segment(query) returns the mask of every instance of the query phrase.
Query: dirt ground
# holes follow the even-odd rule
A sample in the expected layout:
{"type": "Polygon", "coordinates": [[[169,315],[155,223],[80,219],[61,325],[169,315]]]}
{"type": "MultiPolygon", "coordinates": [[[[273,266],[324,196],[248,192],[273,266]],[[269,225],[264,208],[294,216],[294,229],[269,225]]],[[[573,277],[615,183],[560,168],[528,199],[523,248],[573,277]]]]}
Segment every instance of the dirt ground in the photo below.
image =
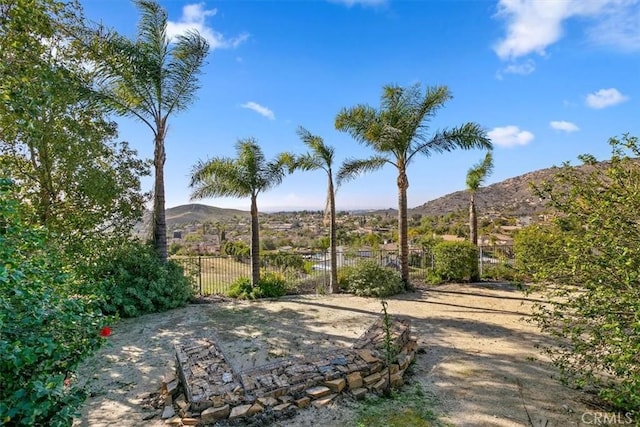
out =
{"type": "MultiPolygon", "coordinates": [[[[419,382],[433,398],[428,401],[443,423],[458,426],[581,426],[582,413],[594,411],[583,404],[585,396],[560,384],[555,378],[556,372],[538,347],[547,341],[534,326],[523,320],[528,316],[531,300],[508,284],[457,284],[420,288],[415,292],[389,299],[389,310],[392,315],[409,319],[420,349],[409,382],[419,382]]],[[[89,387],[91,394],[74,426],[163,426],[158,411],[140,404],[148,393],[158,391],[163,374],[174,367],[174,345],[190,338],[216,335],[235,369],[240,370],[282,358],[332,348],[351,345],[381,312],[381,301],[347,295],[321,296],[306,295],[259,302],[221,301],[209,304],[195,304],[168,312],[124,320],[115,325],[107,346],[80,368],[77,380],[89,387]]],[[[294,417],[281,422],[283,426],[353,426],[354,404],[341,399],[327,408],[302,410],[294,417]]]]}

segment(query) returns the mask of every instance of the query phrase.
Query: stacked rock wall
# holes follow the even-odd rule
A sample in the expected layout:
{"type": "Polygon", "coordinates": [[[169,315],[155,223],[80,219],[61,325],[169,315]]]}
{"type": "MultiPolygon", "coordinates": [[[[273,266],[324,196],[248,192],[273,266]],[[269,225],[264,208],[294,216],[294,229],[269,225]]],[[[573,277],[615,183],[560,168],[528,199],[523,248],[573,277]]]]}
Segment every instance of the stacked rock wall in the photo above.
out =
{"type": "Polygon", "coordinates": [[[385,363],[385,333],[382,319],[378,319],[351,347],[305,357],[285,359],[238,373],[234,371],[214,337],[198,339],[176,346],[176,358],[178,375],[184,395],[178,395],[181,390],[173,386],[173,393],[169,393],[170,401],[182,402],[175,410],[175,415],[166,423],[176,425],[186,425],[182,420],[199,419],[201,423],[210,424],[223,419],[236,419],[267,413],[276,416],[288,414],[297,409],[312,405],[320,407],[330,403],[341,393],[347,392],[357,399],[362,399],[368,392],[379,393],[390,387],[397,387],[402,384],[405,370],[415,356],[416,342],[410,338],[409,321],[393,321],[391,327],[391,344],[395,350],[394,363],[385,363]]]}

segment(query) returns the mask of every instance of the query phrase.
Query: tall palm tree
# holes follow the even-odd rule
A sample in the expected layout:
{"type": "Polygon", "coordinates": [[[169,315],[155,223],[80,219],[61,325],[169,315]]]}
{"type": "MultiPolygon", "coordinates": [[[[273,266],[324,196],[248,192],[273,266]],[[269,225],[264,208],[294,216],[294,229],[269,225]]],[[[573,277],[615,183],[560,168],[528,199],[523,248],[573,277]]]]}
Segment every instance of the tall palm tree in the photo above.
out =
{"type": "Polygon", "coordinates": [[[237,141],[236,146],[237,158],[214,158],[207,161],[200,161],[193,167],[190,186],[192,189],[191,200],[213,197],[251,197],[251,246],[252,283],[255,287],[260,279],[259,248],[259,226],[257,198],[260,193],[268,190],[278,185],[283,181],[285,174],[291,172],[293,167],[293,155],[286,153],[281,153],[273,161],[267,161],[262,150],[255,139],[249,138],[237,141]]]}
{"type": "Polygon", "coordinates": [[[154,185],[153,230],[154,245],[160,257],[166,261],[167,249],[165,207],[164,165],[166,159],[165,144],[168,128],[168,119],[173,113],[186,109],[195,99],[195,94],[199,87],[199,76],[209,49],[207,41],[194,30],[171,40],[167,36],[167,12],[154,0],[133,0],[141,12],[136,40],[130,40],[114,32],[100,35],[97,45],[102,49],[96,64],[96,69],[99,76],[98,91],[109,108],[119,114],[137,119],[150,128],[153,133],[155,181],[154,185]]]}
{"type": "Polygon", "coordinates": [[[335,150],[333,146],[326,145],[321,137],[313,135],[303,127],[298,128],[298,135],[310,151],[301,156],[296,159],[296,168],[307,171],[310,170],[322,170],[326,172],[328,181],[326,207],[324,212],[329,214],[329,237],[330,259],[330,278],[329,285],[331,293],[338,293],[339,289],[337,277],[336,226],[335,187],[334,188],[333,170],[334,156],[335,150]]]}
{"type": "Polygon", "coordinates": [[[483,148],[490,149],[492,145],[485,132],[477,123],[468,122],[458,127],[436,131],[429,134],[429,121],[451,96],[447,86],[427,87],[423,94],[419,83],[405,88],[395,85],[388,85],[383,88],[380,108],[377,110],[367,105],[358,105],[340,110],[335,121],[336,129],[347,132],[357,141],[371,148],[377,154],[367,159],[350,159],[345,162],[342,173],[338,173],[338,179],[360,173],[376,170],[387,164],[394,166],[398,172],[397,180],[398,196],[398,230],[400,251],[401,277],[407,289],[411,288],[409,276],[407,229],[407,190],[409,186],[407,168],[417,155],[430,156],[434,153],[463,149],[483,148]]]}
{"type": "Polygon", "coordinates": [[[478,228],[477,213],[475,201],[475,195],[477,191],[487,178],[493,171],[493,164],[492,153],[490,150],[485,156],[484,160],[470,168],[467,173],[466,180],[466,186],[470,193],[469,216],[470,238],[471,243],[477,246],[478,242],[478,228]]]}

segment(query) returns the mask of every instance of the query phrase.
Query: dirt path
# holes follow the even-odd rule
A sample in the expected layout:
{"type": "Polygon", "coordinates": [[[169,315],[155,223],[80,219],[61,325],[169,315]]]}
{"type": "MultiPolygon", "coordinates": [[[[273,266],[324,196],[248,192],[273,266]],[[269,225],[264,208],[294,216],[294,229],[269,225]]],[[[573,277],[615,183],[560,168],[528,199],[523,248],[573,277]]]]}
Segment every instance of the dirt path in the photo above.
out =
{"type": "MultiPolygon", "coordinates": [[[[416,359],[413,381],[418,381],[437,398],[435,412],[442,414],[442,421],[457,426],[576,426],[587,409],[580,401],[581,394],[562,386],[553,378],[555,371],[536,346],[546,341],[534,326],[522,320],[528,315],[530,301],[509,285],[449,285],[427,288],[389,300],[390,314],[410,319],[413,332],[423,350],[416,359]]],[[[114,326],[109,345],[82,367],[79,374],[81,381],[87,380],[93,396],[86,402],[76,426],[163,426],[154,408],[145,408],[140,401],[150,392],[157,391],[164,372],[173,367],[173,345],[185,339],[216,334],[235,369],[243,369],[285,357],[351,344],[381,312],[379,300],[338,295],[289,297],[280,300],[246,303],[236,301],[193,305],[166,313],[150,315],[123,321],[114,326]]],[[[353,416],[352,405],[336,404],[328,408],[300,411],[299,415],[283,424],[289,426],[327,426],[348,425],[353,416]]]]}

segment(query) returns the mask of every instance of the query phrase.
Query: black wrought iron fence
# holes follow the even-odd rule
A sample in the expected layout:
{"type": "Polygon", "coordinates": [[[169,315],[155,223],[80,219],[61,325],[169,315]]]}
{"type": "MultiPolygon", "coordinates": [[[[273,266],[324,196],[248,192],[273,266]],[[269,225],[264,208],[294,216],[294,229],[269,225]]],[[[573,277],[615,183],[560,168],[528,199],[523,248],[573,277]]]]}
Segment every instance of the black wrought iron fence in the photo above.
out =
{"type": "MultiPolygon", "coordinates": [[[[185,274],[192,278],[200,295],[224,294],[232,283],[240,277],[251,277],[251,261],[249,257],[241,256],[211,255],[213,256],[176,256],[171,258],[184,268],[185,274]]],[[[330,258],[327,252],[317,252],[313,253],[283,253],[265,254],[260,256],[261,272],[271,271],[283,274],[294,290],[323,292],[328,288],[330,268],[330,258]]],[[[338,273],[342,268],[356,265],[371,259],[381,265],[399,270],[400,264],[397,251],[389,251],[364,249],[338,252],[337,257],[338,273]]],[[[434,267],[435,261],[432,252],[424,250],[410,250],[409,257],[410,279],[415,280],[423,280],[429,270],[434,267]]],[[[495,247],[481,247],[479,251],[479,264],[481,272],[484,265],[506,262],[510,263],[513,258],[513,247],[495,247]]]]}

